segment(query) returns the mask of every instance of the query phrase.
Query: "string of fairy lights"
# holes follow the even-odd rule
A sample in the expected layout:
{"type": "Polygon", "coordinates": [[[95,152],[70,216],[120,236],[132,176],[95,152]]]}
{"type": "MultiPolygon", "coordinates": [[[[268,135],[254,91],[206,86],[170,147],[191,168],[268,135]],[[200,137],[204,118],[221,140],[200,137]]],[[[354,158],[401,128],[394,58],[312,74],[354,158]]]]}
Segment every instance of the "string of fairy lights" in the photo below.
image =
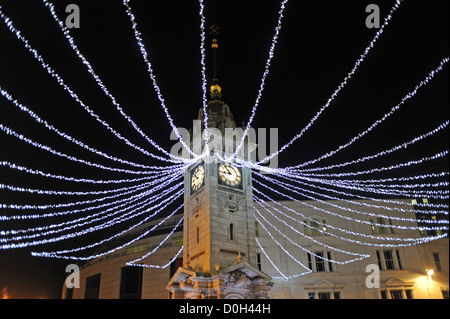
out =
{"type": "Polygon", "coordinates": [[[288,0],[281,0],[274,32],[255,101],[242,136],[231,154],[210,154],[209,144],[205,39],[205,2],[199,0],[199,27],[204,153],[196,154],[178,130],[166,104],[145,44],[129,0],[121,1],[138,49],[168,123],[183,147],[192,157],[187,158],[172,154],[147,135],[127,113],[96,72],[55,10],[54,4],[47,0],[42,0],[76,57],[117,111],[149,145],[149,149],[139,146],[127,138],[95,112],[45,59],[0,7],[0,18],[11,34],[71,99],[100,124],[119,142],[162,164],[152,165],[114,156],[79,139],[58,128],[38,114],[37,107],[26,105],[0,84],[0,95],[5,101],[4,105],[19,111],[59,138],[92,155],[89,159],[63,151],[0,122],[0,132],[37,151],[46,153],[61,161],[114,175],[108,179],[72,176],[0,159],[0,168],[21,176],[55,182],[56,188],[26,187],[0,182],[0,191],[39,199],[38,203],[0,203],[0,232],[0,250],[51,245],[102,233],[99,240],[86,241],[74,248],[53,248],[48,251],[32,251],[33,256],[72,260],[91,261],[130,247],[164,227],[164,235],[140,257],[128,261],[126,265],[160,269],[168,268],[180,255],[185,247],[180,247],[168,263],[154,264],[146,262],[179,230],[184,220],[180,215],[185,205],[175,205],[185,194],[184,177],[186,170],[205,158],[228,162],[252,173],[253,215],[260,233],[255,238],[257,247],[272,269],[272,279],[288,280],[312,273],[310,258],[334,265],[343,265],[372,257],[367,248],[398,248],[427,243],[447,236],[448,224],[449,172],[420,172],[416,167],[448,157],[448,149],[443,149],[398,162],[389,162],[389,156],[425,144],[427,140],[448,132],[449,121],[445,120],[433,129],[378,152],[345,161],[319,166],[320,161],[331,158],[373,132],[401,108],[408,108],[408,103],[444,69],[449,61],[447,56],[387,112],[344,144],[313,159],[289,167],[273,168],[264,165],[299,140],[328,108],[354,76],[390,23],[403,1],[396,0],[382,24],[342,82],[304,128],[284,145],[258,162],[243,159],[238,155],[243,147],[261,101],[279,40],[288,0]],[[297,266],[296,270],[287,270],[281,259],[283,254],[297,266]],[[274,256],[269,254],[266,248],[275,244],[281,253],[274,256]],[[418,173],[408,175],[401,173],[408,167],[418,173]],[[370,165],[381,158],[385,164],[370,165]],[[354,167],[363,163],[364,169],[354,167]]]}

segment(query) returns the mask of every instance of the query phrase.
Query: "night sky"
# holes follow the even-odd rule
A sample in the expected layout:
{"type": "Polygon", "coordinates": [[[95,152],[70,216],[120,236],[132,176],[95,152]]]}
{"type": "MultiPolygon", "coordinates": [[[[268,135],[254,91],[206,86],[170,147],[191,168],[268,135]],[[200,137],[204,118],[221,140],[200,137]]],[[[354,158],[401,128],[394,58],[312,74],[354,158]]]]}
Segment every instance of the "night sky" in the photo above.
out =
{"type": "MultiPolygon", "coordinates": [[[[252,128],[278,128],[280,148],[305,126],[328,99],[354,65],[378,30],[366,28],[366,5],[376,3],[381,11],[381,24],[395,1],[297,1],[287,3],[282,28],[261,101],[252,128]]],[[[279,157],[279,167],[301,163],[335,149],[382,117],[449,55],[449,0],[410,0],[403,3],[365,60],[343,90],[305,135],[279,157]]],[[[71,3],[78,4],[81,14],[81,25],[71,33],[81,51],[124,110],[146,134],[167,150],[176,142],[169,139],[171,130],[152,85],[121,1],[101,0],[58,0],[55,5],[58,16],[65,21],[65,7],[71,3]]],[[[167,107],[177,127],[191,128],[202,102],[198,1],[175,0],[153,1],[133,0],[131,4],[167,107]]],[[[219,25],[218,76],[223,88],[222,99],[230,106],[238,126],[247,121],[256,98],[275,28],[281,1],[231,0],[205,0],[207,72],[208,80],[212,80],[212,57],[210,45],[209,25],[219,25]]],[[[57,83],[10,32],[1,19],[0,24],[0,86],[51,124],[91,146],[118,157],[150,165],[161,165],[121,142],[85,112],[57,83]]],[[[103,119],[136,144],[158,154],[117,111],[73,52],[48,10],[39,0],[0,0],[1,9],[66,83],[103,119]]],[[[344,151],[322,162],[321,166],[377,153],[432,130],[449,118],[448,65],[411,100],[375,130],[344,151]]],[[[0,252],[0,290],[6,288],[10,298],[60,298],[68,261],[30,257],[30,251],[66,247],[63,241],[56,245],[0,252]]],[[[102,172],[52,155],[0,132],[0,159],[54,174],[97,179],[119,178],[124,175],[102,172]]],[[[0,96],[0,123],[36,141],[68,154],[107,165],[111,163],[64,140],[36,122],[0,96]]],[[[372,163],[373,167],[390,165],[431,155],[448,148],[448,128],[442,132],[412,147],[372,163]]],[[[61,183],[0,167],[0,183],[32,188],[75,190],[86,190],[87,186],[69,182],[61,183]]],[[[1,190],[0,203],[30,204],[62,200],[1,190]]],[[[449,171],[447,158],[403,172],[403,176],[428,172],[449,171]]],[[[2,222],[0,230],[20,227],[16,224],[2,222]]],[[[15,214],[19,212],[2,210],[1,214],[15,214]]]]}

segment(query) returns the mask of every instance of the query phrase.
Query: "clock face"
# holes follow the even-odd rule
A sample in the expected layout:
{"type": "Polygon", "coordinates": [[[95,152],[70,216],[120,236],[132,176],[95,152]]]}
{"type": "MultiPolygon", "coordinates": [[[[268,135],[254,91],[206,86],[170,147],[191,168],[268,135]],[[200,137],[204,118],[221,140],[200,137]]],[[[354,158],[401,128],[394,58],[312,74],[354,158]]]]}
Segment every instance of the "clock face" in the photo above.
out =
{"type": "Polygon", "coordinates": [[[194,192],[200,189],[203,185],[205,174],[204,166],[203,165],[199,165],[195,167],[191,173],[191,188],[194,192]]]}
{"type": "Polygon", "coordinates": [[[241,184],[242,178],[241,172],[238,167],[236,167],[228,163],[221,163],[218,170],[219,176],[220,179],[223,184],[234,187],[238,187],[241,184]]]}

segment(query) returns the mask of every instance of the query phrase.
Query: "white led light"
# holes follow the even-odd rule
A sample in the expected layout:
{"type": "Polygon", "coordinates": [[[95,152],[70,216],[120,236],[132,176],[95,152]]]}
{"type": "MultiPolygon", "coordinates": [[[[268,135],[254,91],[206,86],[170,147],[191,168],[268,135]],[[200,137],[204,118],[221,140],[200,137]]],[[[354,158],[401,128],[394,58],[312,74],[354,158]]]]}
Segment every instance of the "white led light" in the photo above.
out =
{"type": "MultiPolygon", "coordinates": [[[[0,249],[22,248],[27,247],[57,242],[85,235],[93,232],[102,230],[113,226],[120,223],[131,219],[148,212],[168,201],[169,203],[173,200],[182,195],[182,190],[168,198],[163,200],[157,204],[140,212],[137,212],[138,210],[144,208],[142,206],[128,213],[118,217],[112,219],[99,225],[94,226],[72,233],[70,233],[51,238],[38,240],[34,240],[30,242],[21,242],[13,244],[6,244],[0,245],[0,249]]],[[[124,210],[119,210],[120,213],[124,210]]]]}
{"type": "Polygon", "coordinates": [[[48,129],[54,132],[60,136],[73,143],[91,152],[111,160],[130,165],[135,167],[149,169],[160,169],[160,166],[152,166],[144,165],[132,162],[115,157],[107,154],[89,146],[83,143],[71,136],[59,130],[45,120],[40,117],[26,106],[20,103],[9,93],[0,86],[0,94],[5,98],[11,102],[22,111],[24,112],[34,119],[37,123],[44,125],[48,129]]]}
{"type": "MultiPolygon", "coordinates": [[[[409,243],[391,244],[387,244],[375,242],[366,242],[347,237],[337,235],[327,230],[326,234],[333,237],[346,241],[362,245],[378,247],[400,247],[409,246],[439,239],[445,237],[447,233],[436,236],[411,238],[377,236],[361,233],[327,224],[327,228],[333,229],[351,236],[357,236],[371,239],[389,241],[401,241],[409,243]]],[[[286,206],[279,202],[274,201],[264,193],[257,191],[270,200],[275,204],[283,208],[284,210],[289,211],[307,220],[311,220],[311,218],[293,209],[286,206]]],[[[282,215],[304,226],[307,224],[300,220],[293,218],[277,209],[272,205],[260,201],[260,203],[264,203],[264,205],[269,206],[282,215]]],[[[318,207],[304,202],[296,201],[301,204],[326,213],[330,212],[318,207]]],[[[317,231],[323,234],[325,233],[323,229],[318,228],[317,231]]],[[[330,246],[329,249],[336,249],[330,246]]],[[[382,225],[385,227],[388,225],[382,225]]]]}
{"type": "MultiPolygon", "coordinates": [[[[110,196],[107,196],[91,200],[82,201],[64,204],[44,205],[8,205],[2,204],[0,207],[6,209],[26,210],[47,209],[57,209],[67,207],[82,205],[90,205],[98,202],[102,202],[118,198],[123,196],[127,196],[137,191],[140,191],[147,188],[152,185],[159,184],[149,191],[150,192],[156,191],[166,186],[181,177],[181,175],[177,175],[175,176],[170,176],[150,182],[135,186],[129,187],[127,191],[125,192],[110,196]]],[[[38,214],[26,215],[22,214],[10,216],[0,216],[0,221],[33,219],[45,218],[68,215],[89,210],[91,210],[122,202],[124,200],[120,200],[112,203],[108,203],[97,206],[92,206],[82,209],[59,212],[54,212],[42,214],[38,214]]]]}
{"type": "Polygon", "coordinates": [[[74,39],[70,34],[69,29],[65,25],[57,16],[55,12],[53,4],[46,0],[43,0],[44,4],[48,7],[52,16],[62,31],[69,43],[72,48],[83,63],[87,67],[89,72],[94,78],[98,85],[103,91],[111,100],[111,101],[120,113],[133,127],[139,134],[143,137],[153,146],[157,149],[173,159],[177,161],[184,160],[171,154],[165,150],[157,144],[143,132],[141,128],[124,112],[122,108],[106,87],[98,76],[93,69],[91,65],[80,51],[75,43],[74,39]]]}
{"type": "Polygon", "coordinates": [[[152,172],[143,171],[139,171],[124,169],[110,167],[84,160],[56,151],[49,147],[45,145],[35,142],[21,134],[19,134],[13,130],[6,126],[0,123],[0,130],[4,132],[9,135],[16,137],[22,141],[32,145],[37,148],[44,150],[58,156],[63,157],[76,162],[82,163],[89,166],[111,171],[122,172],[132,174],[141,174],[148,175],[152,172]]]}
{"type": "Polygon", "coordinates": [[[198,160],[198,155],[192,152],[190,148],[184,141],[177,127],[175,126],[167,108],[165,105],[165,101],[161,93],[161,91],[156,81],[156,77],[153,71],[152,65],[148,59],[148,54],[145,46],[142,41],[141,34],[137,29],[137,23],[134,15],[129,4],[130,0],[123,0],[123,5],[125,6],[126,12],[130,19],[134,33],[136,39],[142,56],[147,67],[147,70],[152,81],[154,89],[157,95],[169,123],[183,147],[193,156],[194,160],[198,160]]]}
{"type": "MultiPolygon", "coordinates": [[[[377,158],[405,148],[415,143],[433,135],[439,132],[448,126],[449,121],[447,120],[436,128],[409,141],[398,145],[387,150],[382,151],[376,154],[369,156],[367,156],[354,160],[338,164],[335,164],[324,167],[318,167],[307,169],[299,169],[291,170],[291,172],[296,172],[300,173],[326,170],[340,167],[344,167],[350,165],[360,163],[369,160],[377,158]]],[[[318,159],[308,162],[308,164],[312,164],[324,158],[328,157],[337,153],[337,151],[342,149],[348,146],[374,127],[374,124],[369,129],[355,137],[348,143],[341,146],[338,149],[323,156],[318,159]]],[[[380,123],[380,120],[375,123],[380,123]]],[[[383,118],[386,118],[386,114],[383,118]]]]}
{"type": "Polygon", "coordinates": [[[239,152],[243,145],[247,136],[249,130],[252,123],[263,92],[265,84],[266,77],[268,76],[271,62],[274,55],[275,47],[277,43],[279,35],[282,25],[283,14],[288,0],[283,0],[278,13],[279,15],[276,28],[275,29],[275,33],[272,39],[271,46],[269,50],[269,56],[266,61],[265,67],[261,81],[260,86],[255,103],[251,111],[251,115],[245,129],[240,141],[236,148],[234,152],[230,157],[225,159],[226,162],[233,160],[239,152]]]}
{"type": "MultiPolygon", "coordinates": [[[[97,221],[108,218],[123,212],[139,205],[142,205],[137,209],[140,209],[163,198],[171,193],[176,191],[182,184],[182,182],[170,188],[165,190],[158,194],[152,196],[145,200],[143,198],[150,195],[153,192],[144,192],[127,201],[123,204],[117,205],[106,210],[91,214],[87,216],[66,221],[60,223],[24,229],[4,231],[0,232],[0,236],[8,236],[33,232],[39,232],[39,234],[6,238],[0,238],[0,242],[18,241],[20,240],[39,237],[57,233],[77,227],[79,227],[90,224],[97,221]],[[126,207],[119,211],[118,208],[122,208],[122,207],[126,207]],[[41,231],[51,230],[45,233],[41,231]],[[137,201],[139,202],[135,204],[130,204],[137,201]],[[84,221],[89,220],[88,223],[84,221]],[[112,211],[114,213],[108,213],[112,211]]],[[[130,214],[121,214],[121,218],[130,214]]]]}
{"type": "Polygon", "coordinates": [[[101,119],[98,115],[93,112],[91,108],[81,101],[77,94],[67,85],[65,83],[63,79],[45,62],[43,58],[36,49],[32,48],[28,41],[21,33],[21,32],[14,27],[12,21],[6,15],[5,16],[0,6],[0,16],[12,34],[14,34],[19,40],[23,42],[25,47],[34,57],[49,74],[56,79],[59,85],[89,113],[93,117],[100,123],[104,126],[113,134],[118,138],[124,141],[128,145],[146,155],[162,161],[169,162],[180,162],[170,159],[164,158],[149,152],[142,148],[134,144],[124,137],[110,126],[108,123],[101,119]]]}
{"type": "MultiPolygon", "coordinates": [[[[319,193],[309,190],[290,184],[275,180],[258,173],[254,173],[257,175],[267,180],[288,190],[309,198],[318,202],[322,201],[316,198],[317,197],[310,196],[300,192],[297,192],[297,190],[314,194],[315,195],[327,198],[329,200],[334,200],[363,206],[374,207],[380,209],[386,209],[386,206],[380,206],[371,204],[363,203],[356,201],[350,200],[343,198],[339,198],[327,195],[323,193],[319,193]]],[[[415,223],[420,221],[414,218],[410,218],[400,217],[392,215],[384,215],[380,213],[373,213],[360,211],[351,209],[344,206],[334,205],[336,204],[328,203],[330,205],[343,210],[347,210],[358,214],[365,215],[373,217],[379,217],[389,219],[415,223]]],[[[448,221],[440,220],[431,220],[427,222],[434,223],[448,223],[448,221]]],[[[323,201],[325,203],[329,202],[323,201]]],[[[413,213],[415,211],[410,211],[413,213]]]]}
{"type": "MultiPolygon", "coordinates": [[[[101,257],[110,254],[131,244],[139,240],[147,235],[162,223],[159,223],[150,229],[139,235],[133,239],[121,245],[111,249],[105,252],[89,256],[78,257],[76,256],[63,256],[60,254],[65,254],[75,252],[92,248],[100,245],[117,237],[129,232],[133,229],[137,227],[147,221],[154,216],[167,207],[169,203],[168,203],[156,211],[151,215],[142,220],[138,223],[108,238],[96,243],[73,249],[66,250],[54,252],[35,252],[31,253],[35,256],[44,257],[50,257],[62,259],[85,260],[89,260],[101,257]]],[[[177,211],[183,207],[183,205],[181,205],[165,218],[162,220],[165,221],[172,217],[177,211]]]]}
{"type": "MultiPolygon", "coordinates": [[[[301,204],[323,212],[329,215],[353,222],[355,222],[372,226],[372,225],[384,227],[387,225],[382,224],[374,223],[367,220],[363,220],[344,215],[327,210],[305,202],[301,202],[290,196],[286,194],[280,192],[269,186],[262,183],[255,179],[253,181],[262,186],[268,189],[291,200],[301,203],[301,204]]],[[[341,206],[333,203],[329,201],[325,201],[309,195],[302,193],[298,191],[293,188],[289,188],[278,181],[277,185],[290,191],[313,200],[313,201],[337,208],[338,209],[351,212],[374,217],[376,217],[379,215],[373,213],[363,212],[358,211],[345,206],[341,206]]],[[[424,227],[413,226],[395,225],[388,225],[392,228],[405,229],[411,229],[415,230],[421,228],[429,230],[444,229],[448,229],[448,226],[424,227]]],[[[399,220],[406,222],[411,222],[411,219],[397,218],[399,220]]],[[[382,238],[387,238],[385,237],[379,237],[382,238]]]]}

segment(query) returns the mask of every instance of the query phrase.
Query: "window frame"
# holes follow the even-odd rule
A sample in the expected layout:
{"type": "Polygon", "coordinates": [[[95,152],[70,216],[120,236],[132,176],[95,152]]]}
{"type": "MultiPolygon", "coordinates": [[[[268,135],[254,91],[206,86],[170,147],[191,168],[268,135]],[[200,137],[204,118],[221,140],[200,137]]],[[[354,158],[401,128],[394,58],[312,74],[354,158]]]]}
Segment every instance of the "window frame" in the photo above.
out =
{"type": "Polygon", "coordinates": [[[342,292],[339,290],[319,290],[317,291],[307,291],[306,293],[307,299],[342,299],[342,292]],[[320,298],[320,295],[325,295],[325,294],[330,298],[320,298]]]}
{"type": "Polygon", "coordinates": [[[382,250],[376,250],[376,254],[377,262],[379,269],[383,271],[403,270],[404,268],[402,261],[401,251],[398,249],[384,249],[382,250]],[[386,253],[390,254],[392,258],[390,259],[386,258],[386,253]]]}

